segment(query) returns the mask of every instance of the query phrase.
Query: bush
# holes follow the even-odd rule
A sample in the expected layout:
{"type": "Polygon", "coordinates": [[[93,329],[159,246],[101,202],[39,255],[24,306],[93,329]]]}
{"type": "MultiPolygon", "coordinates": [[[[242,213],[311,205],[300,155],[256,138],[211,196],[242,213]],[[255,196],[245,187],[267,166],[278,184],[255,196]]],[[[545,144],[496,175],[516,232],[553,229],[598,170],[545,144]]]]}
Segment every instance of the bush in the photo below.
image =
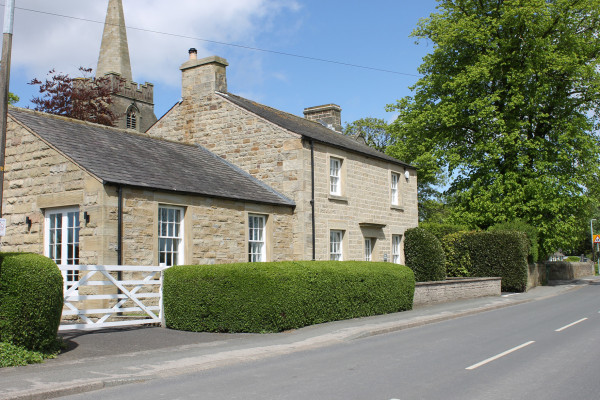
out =
{"type": "MultiPolygon", "coordinates": [[[[527,258],[529,251],[529,241],[524,233],[512,231],[489,231],[485,232],[476,232],[460,233],[450,236],[446,242],[448,251],[454,252],[452,256],[447,254],[448,259],[455,260],[459,256],[465,264],[464,268],[468,271],[468,275],[474,277],[493,277],[498,276],[502,278],[502,291],[526,291],[528,272],[527,258]]],[[[456,268],[455,263],[447,268],[456,268]]]]}
{"type": "Polygon", "coordinates": [[[193,266],[175,266],[165,271],[163,292],[164,312],[167,327],[180,330],[222,332],[276,332],[324,322],[395,312],[411,309],[414,292],[414,274],[406,267],[389,263],[357,262],[279,262],[275,263],[251,263],[193,266]]]}
{"type": "Polygon", "coordinates": [[[471,261],[470,254],[466,245],[462,239],[466,237],[465,232],[457,232],[445,236],[442,242],[442,247],[444,250],[446,258],[446,275],[449,277],[466,277],[470,276],[469,269],[471,265],[471,261]]]}
{"type": "Polygon", "coordinates": [[[514,231],[521,232],[526,234],[529,241],[529,250],[528,263],[536,263],[539,258],[539,249],[538,230],[533,226],[519,219],[509,222],[500,223],[492,226],[487,229],[490,231],[514,231]]]}
{"type": "Polygon", "coordinates": [[[467,226],[463,225],[447,223],[443,223],[423,222],[418,225],[438,238],[442,242],[446,236],[454,233],[461,232],[471,231],[472,229],[467,226]]]}
{"type": "Polygon", "coordinates": [[[445,265],[446,261],[444,251],[440,242],[434,235],[422,228],[419,227],[406,230],[405,235],[405,243],[404,248],[406,265],[414,271],[416,282],[439,281],[446,279],[446,270],[445,265]]]}
{"type": "Polygon", "coordinates": [[[54,358],[56,357],[56,353],[47,353],[29,350],[9,343],[0,342],[0,368],[8,367],[21,366],[36,363],[42,363],[45,359],[54,358]]]}
{"type": "Polygon", "coordinates": [[[63,306],[63,279],[60,271],[54,262],[46,257],[35,254],[23,253],[0,253],[0,342],[5,342],[31,350],[47,351],[55,348],[57,344],[57,333],[63,306]]]}

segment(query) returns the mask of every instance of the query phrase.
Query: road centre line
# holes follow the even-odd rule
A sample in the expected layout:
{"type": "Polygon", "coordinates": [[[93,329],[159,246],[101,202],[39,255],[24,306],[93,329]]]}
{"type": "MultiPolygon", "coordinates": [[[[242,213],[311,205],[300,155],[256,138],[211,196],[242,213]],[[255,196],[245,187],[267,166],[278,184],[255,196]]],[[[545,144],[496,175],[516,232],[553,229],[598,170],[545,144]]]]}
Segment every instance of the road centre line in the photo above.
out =
{"type": "Polygon", "coordinates": [[[493,361],[494,361],[509,354],[521,349],[534,343],[536,342],[534,341],[530,341],[528,342],[523,344],[506,351],[495,356],[489,358],[476,364],[470,366],[465,369],[467,370],[473,370],[493,361]]]}
{"type": "Polygon", "coordinates": [[[583,318],[579,320],[567,325],[555,330],[555,332],[560,332],[566,329],[584,321],[588,320],[588,318],[583,318]]]}

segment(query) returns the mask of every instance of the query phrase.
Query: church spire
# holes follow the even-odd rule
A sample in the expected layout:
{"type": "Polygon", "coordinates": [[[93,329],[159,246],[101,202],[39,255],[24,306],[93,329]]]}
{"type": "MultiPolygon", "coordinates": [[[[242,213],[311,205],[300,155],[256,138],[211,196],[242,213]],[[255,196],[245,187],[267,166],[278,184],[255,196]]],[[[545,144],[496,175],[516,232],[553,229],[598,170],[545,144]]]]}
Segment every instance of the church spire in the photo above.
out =
{"type": "Polygon", "coordinates": [[[122,0],[109,0],[99,58],[96,73],[96,77],[101,77],[110,72],[115,72],[121,75],[127,82],[132,81],[132,73],[129,54],[122,0]]]}

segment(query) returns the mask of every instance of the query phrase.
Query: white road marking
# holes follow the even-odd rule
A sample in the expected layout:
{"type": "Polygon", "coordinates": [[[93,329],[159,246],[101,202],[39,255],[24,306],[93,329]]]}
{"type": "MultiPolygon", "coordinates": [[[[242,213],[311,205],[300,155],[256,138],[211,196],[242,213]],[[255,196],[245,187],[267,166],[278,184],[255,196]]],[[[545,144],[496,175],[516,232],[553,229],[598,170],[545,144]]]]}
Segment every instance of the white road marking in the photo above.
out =
{"type": "Polygon", "coordinates": [[[466,368],[466,370],[473,370],[479,367],[496,360],[509,354],[532,344],[536,342],[534,341],[530,341],[528,342],[523,344],[519,346],[513,348],[497,355],[489,358],[485,360],[466,368]]]}
{"type": "Polygon", "coordinates": [[[583,318],[579,320],[565,326],[561,328],[555,330],[555,332],[560,332],[568,328],[573,326],[586,320],[588,320],[588,318],[583,318]]]}

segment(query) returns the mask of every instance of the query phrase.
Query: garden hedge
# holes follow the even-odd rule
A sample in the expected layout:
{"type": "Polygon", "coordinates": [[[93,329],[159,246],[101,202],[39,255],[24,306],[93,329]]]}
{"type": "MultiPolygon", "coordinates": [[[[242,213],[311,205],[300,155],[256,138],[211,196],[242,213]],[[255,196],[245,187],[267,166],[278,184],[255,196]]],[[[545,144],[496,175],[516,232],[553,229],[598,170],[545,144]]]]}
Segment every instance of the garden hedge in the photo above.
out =
{"type": "Polygon", "coordinates": [[[41,255],[26,253],[0,253],[0,342],[6,342],[32,350],[46,351],[54,348],[57,340],[57,334],[63,306],[63,278],[56,264],[50,259],[41,255]]]}
{"type": "Polygon", "coordinates": [[[413,272],[405,266],[388,263],[362,262],[309,261],[303,262],[251,263],[193,266],[174,266],[165,271],[163,287],[164,314],[167,327],[179,330],[221,332],[276,332],[324,322],[396,312],[411,309],[415,284],[413,272]]]}
{"type": "Polygon", "coordinates": [[[445,240],[445,248],[447,252],[448,268],[455,268],[459,265],[452,265],[458,258],[467,272],[467,276],[478,277],[494,277],[498,276],[502,278],[502,291],[524,292],[527,288],[529,241],[524,233],[512,231],[488,231],[486,232],[469,232],[450,234],[445,240]]]}
{"type": "Polygon", "coordinates": [[[521,232],[526,234],[529,241],[529,250],[528,263],[537,263],[539,259],[539,248],[538,229],[522,220],[515,220],[510,222],[505,222],[494,225],[488,228],[489,231],[514,231],[521,232]]]}
{"type": "Polygon", "coordinates": [[[406,265],[414,271],[416,282],[439,281],[445,280],[446,276],[445,255],[444,251],[440,242],[433,234],[419,227],[406,230],[404,248],[406,265]]]}

